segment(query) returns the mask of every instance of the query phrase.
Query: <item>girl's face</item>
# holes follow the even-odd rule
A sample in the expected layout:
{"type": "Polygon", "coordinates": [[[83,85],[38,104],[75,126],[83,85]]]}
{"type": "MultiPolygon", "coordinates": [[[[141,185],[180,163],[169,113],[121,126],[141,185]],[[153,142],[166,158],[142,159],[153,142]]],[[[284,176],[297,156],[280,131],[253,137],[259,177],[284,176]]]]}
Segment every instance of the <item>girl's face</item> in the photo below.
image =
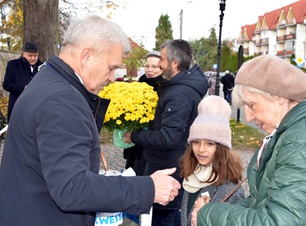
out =
{"type": "Polygon", "coordinates": [[[200,164],[204,166],[206,166],[213,162],[215,153],[217,148],[217,146],[215,142],[203,139],[198,139],[200,140],[193,140],[191,143],[193,152],[199,163],[200,164]]]}

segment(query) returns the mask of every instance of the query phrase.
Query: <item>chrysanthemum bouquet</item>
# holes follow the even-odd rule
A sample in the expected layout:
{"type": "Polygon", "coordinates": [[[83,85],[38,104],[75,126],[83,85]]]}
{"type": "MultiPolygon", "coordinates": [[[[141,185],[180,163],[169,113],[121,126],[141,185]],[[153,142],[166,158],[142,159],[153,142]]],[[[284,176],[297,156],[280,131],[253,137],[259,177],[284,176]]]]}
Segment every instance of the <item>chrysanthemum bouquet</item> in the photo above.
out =
{"type": "Polygon", "coordinates": [[[104,121],[104,127],[110,131],[114,131],[114,142],[115,140],[115,136],[118,132],[121,137],[124,132],[147,127],[150,121],[154,120],[154,117],[158,99],[158,94],[154,91],[153,87],[143,82],[114,82],[105,87],[99,94],[99,96],[106,99],[110,99],[110,104],[106,113],[104,121]]]}

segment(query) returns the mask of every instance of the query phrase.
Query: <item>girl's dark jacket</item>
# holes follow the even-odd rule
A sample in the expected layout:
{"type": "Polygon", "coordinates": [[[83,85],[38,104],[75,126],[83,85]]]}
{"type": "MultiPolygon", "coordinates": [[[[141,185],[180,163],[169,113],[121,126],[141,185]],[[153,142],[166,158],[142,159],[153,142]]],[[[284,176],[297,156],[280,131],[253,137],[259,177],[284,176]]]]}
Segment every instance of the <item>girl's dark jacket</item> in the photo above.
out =
{"type": "MultiPolygon", "coordinates": [[[[197,64],[190,69],[179,73],[170,80],[166,80],[160,83],[158,89],[159,98],[154,120],[150,125],[148,130],[139,130],[132,133],[131,138],[132,142],[144,147],[143,153],[145,156],[146,165],[144,175],[149,175],[157,170],[168,168],[176,167],[177,171],[173,175],[177,180],[182,181],[182,178],[179,177],[179,159],[183,154],[187,146],[187,139],[189,135],[189,129],[193,121],[197,115],[197,108],[199,103],[207,92],[208,87],[206,78],[197,64]]],[[[183,190],[181,188],[180,195],[176,198],[165,207],[158,205],[155,207],[164,208],[180,208],[183,190]]]]}
{"type": "MultiPolygon", "coordinates": [[[[197,198],[201,197],[201,193],[208,192],[211,199],[210,202],[211,203],[221,202],[224,198],[234,190],[237,185],[237,183],[229,182],[225,182],[221,185],[215,186],[211,184],[207,186],[202,188],[198,191],[197,198]]],[[[188,210],[188,206],[193,206],[194,203],[188,203],[192,201],[193,201],[191,193],[190,193],[185,190],[183,196],[181,211],[181,225],[186,226],[190,226],[191,224],[192,210],[193,212],[194,207],[192,207],[189,212],[188,210]]],[[[244,190],[241,185],[239,188],[224,202],[233,203],[234,203],[240,200],[245,199],[245,195],[244,190]]]]}
{"type": "Polygon", "coordinates": [[[154,199],[154,185],[151,177],[109,177],[98,175],[100,159],[100,145],[99,132],[104,116],[109,101],[104,100],[95,95],[88,92],[80,82],[72,69],[59,58],[52,56],[32,80],[16,102],[7,133],[0,171],[0,225],[47,226],[94,226],[94,217],[96,211],[109,212],[125,212],[137,215],[149,211],[154,199]],[[95,120],[99,121],[98,130],[95,120]],[[101,114],[102,118],[93,117],[101,114]]]}

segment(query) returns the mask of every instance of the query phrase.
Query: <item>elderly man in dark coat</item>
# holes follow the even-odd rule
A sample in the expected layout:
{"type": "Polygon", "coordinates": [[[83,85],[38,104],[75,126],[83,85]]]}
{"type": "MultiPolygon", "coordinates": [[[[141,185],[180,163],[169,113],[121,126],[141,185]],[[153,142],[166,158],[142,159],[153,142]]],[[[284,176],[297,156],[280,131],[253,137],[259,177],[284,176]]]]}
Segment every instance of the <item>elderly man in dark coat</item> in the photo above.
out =
{"type": "Polygon", "coordinates": [[[8,113],[8,122],[10,117],[14,104],[25,88],[32,79],[38,70],[38,66],[43,63],[38,59],[39,53],[38,45],[34,42],[26,42],[22,50],[22,55],[20,58],[9,61],[7,65],[3,83],[3,88],[11,94],[9,94],[8,113]]]}

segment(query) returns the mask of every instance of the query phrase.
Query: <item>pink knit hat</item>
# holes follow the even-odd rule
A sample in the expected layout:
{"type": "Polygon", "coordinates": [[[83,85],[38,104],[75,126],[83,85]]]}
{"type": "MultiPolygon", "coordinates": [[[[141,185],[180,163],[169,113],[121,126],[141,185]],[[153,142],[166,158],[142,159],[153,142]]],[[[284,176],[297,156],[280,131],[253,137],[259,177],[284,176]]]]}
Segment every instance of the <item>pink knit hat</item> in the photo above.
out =
{"type": "Polygon", "coordinates": [[[225,99],[215,95],[209,95],[211,96],[204,97],[198,106],[198,114],[190,128],[190,132],[188,142],[189,144],[192,140],[199,139],[204,139],[216,142],[226,146],[230,149],[232,148],[231,141],[231,132],[229,120],[231,116],[231,107],[225,99]]]}
{"type": "Polygon", "coordinates": [[[291,64],[287,61],[276,56],[270,55],[261,55],[250,60],[244,63],[238,71],[235,80],[235,84],[240,84],[258,89],[266,92],[270,94],[274,95],[299,102],[303,101],[306,97],[306,74],[300,69],[291,64]]]}

